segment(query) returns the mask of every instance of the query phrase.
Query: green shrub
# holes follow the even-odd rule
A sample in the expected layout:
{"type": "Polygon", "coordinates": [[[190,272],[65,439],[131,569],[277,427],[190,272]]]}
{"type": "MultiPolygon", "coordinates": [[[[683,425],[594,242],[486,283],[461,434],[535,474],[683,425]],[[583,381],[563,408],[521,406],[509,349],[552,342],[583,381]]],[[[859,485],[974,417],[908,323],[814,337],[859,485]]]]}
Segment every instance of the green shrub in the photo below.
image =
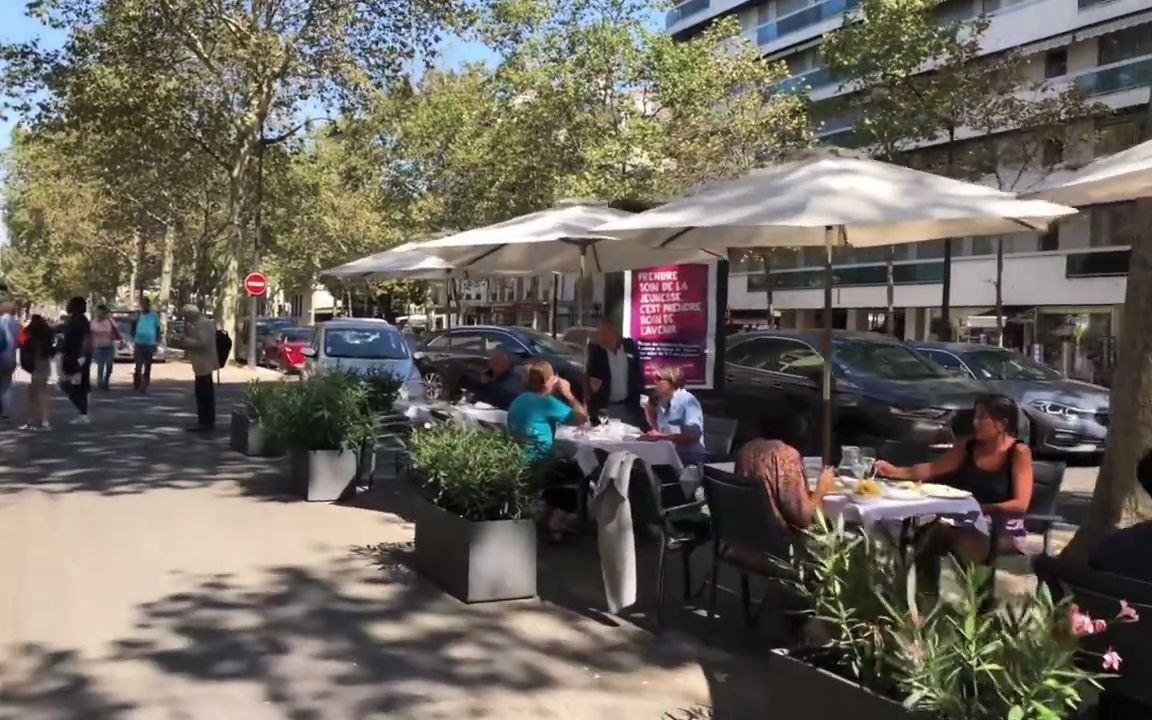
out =
{"type": "Polygon", "coordinates": [[[405,382],[403,377],[389,370],[381,368],[374,368],[366,372],[353,373],[364,383],[366,390],[366,400],[370,411],[377,414],[387,414],[392,412],[396,401],[405,382]]]}
{"type": "Polygon", "coordinates": [[[416,431],[408,442],[412,468],[433,502],[445,510],[474,521],[517,519],[530,515],[535,503],[532,465],[520,444],[502,430],[468,426],[451,421],[416,431]]]}
{"type": "Polygon", "coordinates": [[[270,416],[262,421],[274,440],[286,448],[312,450],[354,449],[373,442],[375,433],[372,415],[368,408],[368,387],[359,378],[339,370],[315,373],[297,382],[285,383],[281,392],[276,393],[268,411],[270,416]]]}
{"type": "Polygon", "coordinates": [[[276,383],[252,380],[247,383],[244,394],[244,402],[247,415],[250,420],[261,421],[271,417],[276,411],[276,404],[279,400],[279,395],[284,392],[285,383],[283,381],[276,383]]]}

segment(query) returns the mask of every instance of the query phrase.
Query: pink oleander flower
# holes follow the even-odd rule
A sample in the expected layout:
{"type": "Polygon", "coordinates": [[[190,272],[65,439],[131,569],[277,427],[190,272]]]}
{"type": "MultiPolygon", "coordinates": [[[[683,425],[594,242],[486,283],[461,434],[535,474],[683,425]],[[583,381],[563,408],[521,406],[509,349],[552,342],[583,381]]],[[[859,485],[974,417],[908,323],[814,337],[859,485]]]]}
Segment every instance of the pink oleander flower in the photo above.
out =
{"type": "Polygon", "coordinates": [[[1140,621],[1139,613],[1125,600],[1120,600],[1120,610],[1117,616],[1116,620],[1123,623],[1132,623],[1140,621]]]}
{"type": "Polygon", "coordinates": [[[1110,647],[1107,652],[1103,655],[1103,670],[1117,672],[1120,670],[1121,660],[1121,656],[1110,647]]]}
{"type": "Polygon", "coordinates": [[[1096,627],[1092,618],[1086,613],[1081,612],[1077,605],[1071,604],[1068,610],[1068,619],[1071,631],[1074,636],[1079,637],[1090,635],[1096,632],[1096,627]]]}
{"type": "Polygon", "coordinates": [[[1107,630],[1108,624],[1105,620],[1099,619],[1093,619],[1092,622],[1093,629],[1093,633],[1101,633],[1107,630]]]}

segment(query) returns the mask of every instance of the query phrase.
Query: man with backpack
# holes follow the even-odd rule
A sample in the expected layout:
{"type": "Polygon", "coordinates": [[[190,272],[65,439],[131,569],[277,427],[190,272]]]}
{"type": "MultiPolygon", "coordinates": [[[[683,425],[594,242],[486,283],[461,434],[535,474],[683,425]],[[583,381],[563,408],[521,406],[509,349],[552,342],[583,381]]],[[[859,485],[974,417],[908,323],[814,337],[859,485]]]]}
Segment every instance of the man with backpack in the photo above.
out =
{"type": "Polygon", "coordinates": [[[203,317],[196,306],[190,305],[184,309],[185,327],[185,351],[192,366],[194,377],[194,393],[197,410],[197,425],[188,429],[189,432],[212,432],[215,428],[216,415],[213,374],[219,367],[217,332],[214,320],[203,317]]]}
{"type": "Polygon", "coordinates": [[[0,414],[4,419],[8,418],[13,401],[13,379],[17,364],[17,353],[18,341],[21,329],[20,324],[15,315],[15,305],[8,300],[0,304],[0,414]]]}

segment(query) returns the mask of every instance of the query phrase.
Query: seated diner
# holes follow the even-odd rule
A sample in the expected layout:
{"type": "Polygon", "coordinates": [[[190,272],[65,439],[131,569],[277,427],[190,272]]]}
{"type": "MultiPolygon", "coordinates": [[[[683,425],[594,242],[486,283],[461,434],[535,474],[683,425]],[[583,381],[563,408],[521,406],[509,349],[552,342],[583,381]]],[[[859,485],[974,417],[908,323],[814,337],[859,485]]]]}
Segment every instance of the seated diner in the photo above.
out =
{"type": "Polygon", "coordinates": [[[825,496],[835,491],[836,481],[834,470],[830,467],[824,468],[814,489],[810,491],[799,450],[779,440],[756,439],[743,445],[737,455],[735,469],[736,475],[761,481],[766,487],[772,512],[778,525],[794,534],[809,528],[825,496]]]}
{"type": "Polygon", "coordinates": [[[665,440],[672,442],[681,461],[686,465],[702,462],[708,457],[704,442],[704,417],[702,408],[696,397],[685,388],[685,379],[679,367],[665,365],[658,373],[652,400],[645,407],[646,418],[652,429],[641,438],[652,441],[665,440]]]}
{"type": "MultiPolygon", "coordinates": [[[[1023,520],[1031,500],[1033,485],[1032,451],[1017,436],[1019,410],[1014,400],[1003,395],[984,395],[974,405],[971,436],[959,436],[951,449],[933,461],[909,467],[897,467],[882,460],[875,463],[876,474],[899,480],[937,481],[972,493],[989,522],[996,524],[998,543],[996,553],[1018,552],[1026,535],[1023,520]]],[[[991,554],[990,535],[980,531],[970,523],[938,522],[932,525],[923,545],[921,562],[948,552],[964,562],[976,564],[985,562],[991,554]]]]}
{"type": "Polygon", "coordinates": [[[500,409],[507,410],[511,404],[524,390],[524,367],[517,367],[507,352],[500,348],[495,348],[488,354],[487,365],[477,381],[466,376],[460,381],[460,389],[471,394],[472,401],[485,403],[500,409]]]}
{"type": "Polygon", "coordinates": [[[548,528],[555,540],[559,540],[565,531],[571,529],[575,521],[576,498],[569,487],[547,487],[547,485],[569,485],[580,478],[580,471],[572,462],[553,461],[553,449],[557,425],[582,425],[588,421],[587,409],[575,397],[569,382],[555,374],[549,362],[536,358],[525,362],[525,389],[509,406],[507,414],[507,430],[525,444],[525,452],[538,464],[544,486],[543,498],[551,509],[548,518],[548,528]]]}
{"type": "MultiPolygon", "coordinates": [[[[1106,537],[1090,554],[1089,564],[1092,569],[1115,574],[1144,582],[1152,582],[1152,564],[1149,560],[1149,553],[1152,553],[1152,520],[1147,520],[1115,531],[1106,537]]],[[[1137,480],[1145,492],[1152,496],[1152,449],[1140,459],[1136,469],[1137,480]]]]}

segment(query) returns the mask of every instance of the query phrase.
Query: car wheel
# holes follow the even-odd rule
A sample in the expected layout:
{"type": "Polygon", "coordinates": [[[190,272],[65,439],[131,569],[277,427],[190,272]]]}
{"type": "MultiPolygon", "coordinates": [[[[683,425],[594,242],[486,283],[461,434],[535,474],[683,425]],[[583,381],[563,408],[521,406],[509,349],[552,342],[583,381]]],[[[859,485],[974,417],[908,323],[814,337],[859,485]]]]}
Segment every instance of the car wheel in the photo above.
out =
{"type": "Polygon", "coordinates": [[[425,387],[425,392],[427,399],[434,401],[438,401],[443,399],[444,389],[444,383],[443,378],[438,372],[430,371],[424,374],[423,380],[425,387]]]}

